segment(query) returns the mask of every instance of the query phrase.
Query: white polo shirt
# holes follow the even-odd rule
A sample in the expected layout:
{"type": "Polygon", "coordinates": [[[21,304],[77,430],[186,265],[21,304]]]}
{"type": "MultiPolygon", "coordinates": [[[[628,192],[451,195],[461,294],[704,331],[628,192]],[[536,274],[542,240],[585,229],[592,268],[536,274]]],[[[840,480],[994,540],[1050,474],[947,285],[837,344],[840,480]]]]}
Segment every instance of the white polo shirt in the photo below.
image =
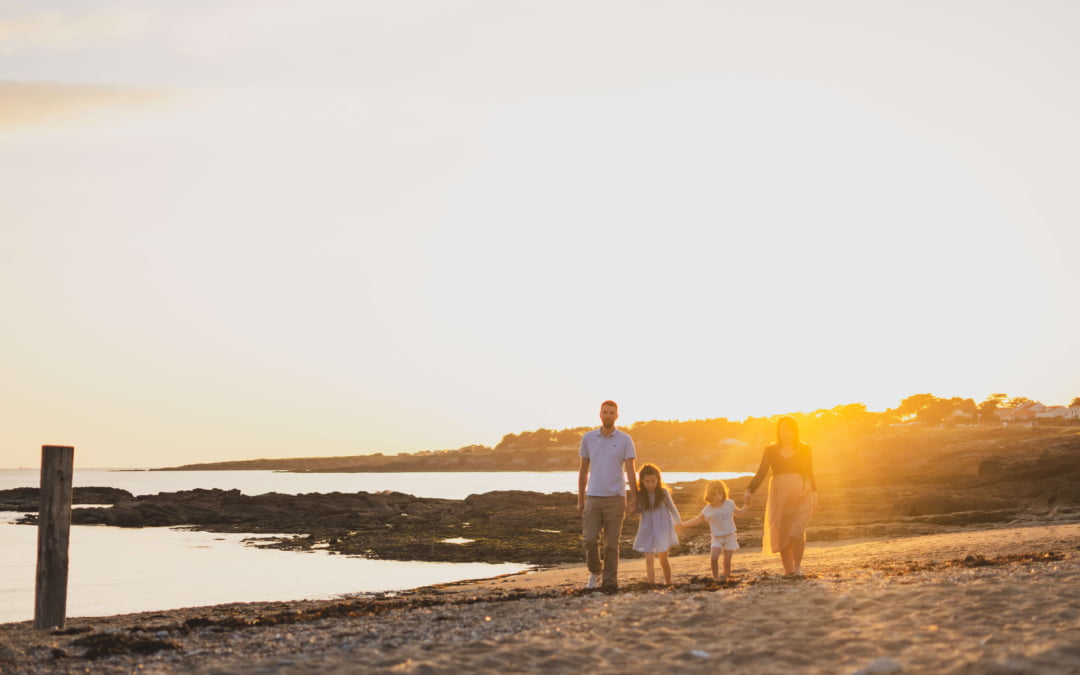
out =
{"type": "Polygon", "coordinates": [[[599,428],[583,434],[579,453],[580,457],[589,459],[590,462],[586,496],[597,497],[625,496],[626,488],[624,469],[624,460],[636,458],[635,448],[631,436],[615,428],[611,436],[604,437],[599,428]]]}

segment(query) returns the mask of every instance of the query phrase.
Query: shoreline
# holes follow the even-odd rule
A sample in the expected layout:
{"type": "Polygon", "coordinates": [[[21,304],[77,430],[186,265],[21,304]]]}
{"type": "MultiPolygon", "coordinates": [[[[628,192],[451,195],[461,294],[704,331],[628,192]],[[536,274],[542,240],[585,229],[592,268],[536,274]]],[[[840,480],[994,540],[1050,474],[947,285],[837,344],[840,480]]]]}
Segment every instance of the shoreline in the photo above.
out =
{"type": "Polygon", "coordinates": [[[619,593],[584,592],[585,568],[579,563],[495,578],[331,600],[232,604],[69,620],[65,631],[32,631],[29,622],[0,624],[0,668],[11,673],[128,672],[300,673],[317,672],[529,672],[634,671],[675,666],[694,673],[724,667],[744,672],[853,672],[870,666],[928,671],[1080,672],[1080,523],[1043,523],[1022,527],[1004,527],[908,537],[808,544],[805,580],[782,579],[778,558],[743,549],[735,554],[735,578],[725,585],[710,582],[708,555],[673,556],[674,587],[656,588],[644,585],[644,563],[641,559],[621,561],[619,593]],[[115,653],[87,659],[96,652],[115,653]]]}

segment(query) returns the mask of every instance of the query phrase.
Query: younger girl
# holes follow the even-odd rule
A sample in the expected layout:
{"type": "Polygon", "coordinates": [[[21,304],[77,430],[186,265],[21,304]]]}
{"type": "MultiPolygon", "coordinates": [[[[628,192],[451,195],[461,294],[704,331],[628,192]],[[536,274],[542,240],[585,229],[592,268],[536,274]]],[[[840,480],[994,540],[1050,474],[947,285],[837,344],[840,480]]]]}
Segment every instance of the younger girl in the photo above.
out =
{"type": "Polygon", "coordinates": [[[671,585],[672,573],[668,558],[668,549],[679,542],[675,527],[681,522],[681,518],[674,504],[669,490],[662,482],[660,472],[655,464],[645,464],[640,468],[637,494],[640,519],[638,530],[633,546],[633,550],[645,553],[647,578],[650,584],[655,583],[654,556],[658,556],[665,580],[665,585],[671,585]]]}
{"type": "Polygon", "coordinates": [[[733,516],[740,516],[746,513],[750,507],[746,505],[738,509],[734,502],[728,498],[728,487],[721,481],[715,480],[708,483],[704,499],[706,505],[698,516],[682,523],[681,527],[688,527],[708,522],[711,530],[711,562],[712,576],[715,581],[726,580],[731,574],[732,553],[739,548],[733,516]],[[724,558],[722,579],[719,574],[719,557],[722,551],[724,558]]]}

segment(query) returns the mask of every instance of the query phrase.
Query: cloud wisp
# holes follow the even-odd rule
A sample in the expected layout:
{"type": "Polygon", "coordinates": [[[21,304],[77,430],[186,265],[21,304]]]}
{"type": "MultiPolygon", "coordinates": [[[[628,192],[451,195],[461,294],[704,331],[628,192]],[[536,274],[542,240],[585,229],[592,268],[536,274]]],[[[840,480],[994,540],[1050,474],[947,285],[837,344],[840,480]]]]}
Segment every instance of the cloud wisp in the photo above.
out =
{"type": "Polygon", "coordinates": [[[136,87],[0,81],[0,135],[27,128],[44,126],[71,121],[90,118],[97,115],[121,115],[163,105],[175,99],[175,94],[166,90],[136,87]]]}

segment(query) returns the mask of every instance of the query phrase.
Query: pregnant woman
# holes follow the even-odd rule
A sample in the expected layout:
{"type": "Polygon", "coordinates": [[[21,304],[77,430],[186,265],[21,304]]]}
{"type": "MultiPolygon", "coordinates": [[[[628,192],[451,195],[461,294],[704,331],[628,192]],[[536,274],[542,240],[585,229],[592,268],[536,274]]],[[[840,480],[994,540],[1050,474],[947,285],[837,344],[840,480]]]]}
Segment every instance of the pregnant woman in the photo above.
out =
{"type": "Polygon", "coordinates": [[[799,441],[797,421],[789,415],[778,419],[776,442],[766,447],[758,470],[744,494],[745,503],[750,504],[754,493],[771,469],[771,476],[763,529],[763,552],[780,554],[786,576],[802,576],[801,564],[805,548],[805,530],[817,503],[817,488],[813,472],[812,456],[809,446],[799,441]]]}

